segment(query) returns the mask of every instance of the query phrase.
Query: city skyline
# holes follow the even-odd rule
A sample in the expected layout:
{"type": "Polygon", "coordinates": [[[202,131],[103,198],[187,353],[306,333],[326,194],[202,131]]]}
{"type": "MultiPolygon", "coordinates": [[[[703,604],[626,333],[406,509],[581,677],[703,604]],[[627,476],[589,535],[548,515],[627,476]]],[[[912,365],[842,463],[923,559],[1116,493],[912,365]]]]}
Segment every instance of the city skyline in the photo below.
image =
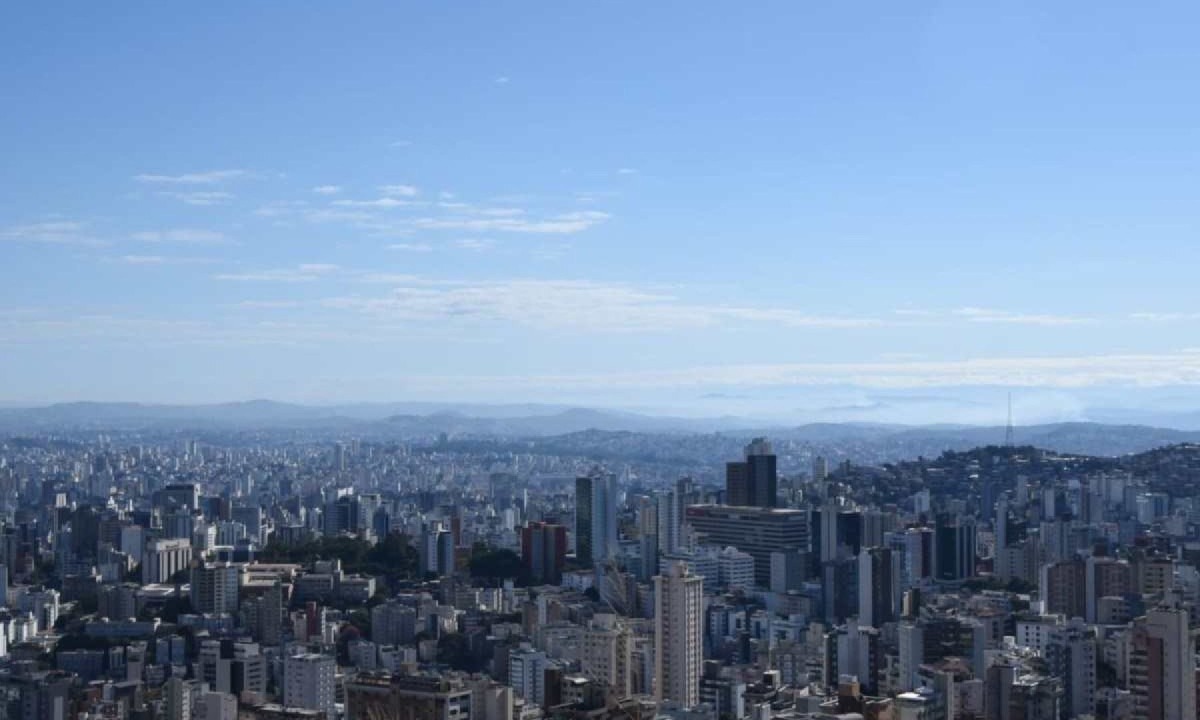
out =
{"type": "Polygon", "coordinates": [[[353,3],[330,11],[272,7],[10,9],[0,46],[7,104],[22,110],[0,117],[0,247],[0,341],[5,405],[90,400],[189,403],[267,398],[317,404],[373,400],[543,402],[793,419],[893,401],[909,409],[865,414],[869,420],[1002,422],[1004,393],[1016,387],[1019,420],[1087,419],[1086,407],[1194,406],[1200,381],[1199,314],[1191,276],[1196,260],[1194,99],[1181,92],[1200,53],[1190,37],[1197,9],[1172,3],[1155,13],[1116,4],[975,8],[918,4],[880,10],[778,4],[700,14],[671,6],[546,7],[517,13],[480,4],[462,11],[353,3]]]}

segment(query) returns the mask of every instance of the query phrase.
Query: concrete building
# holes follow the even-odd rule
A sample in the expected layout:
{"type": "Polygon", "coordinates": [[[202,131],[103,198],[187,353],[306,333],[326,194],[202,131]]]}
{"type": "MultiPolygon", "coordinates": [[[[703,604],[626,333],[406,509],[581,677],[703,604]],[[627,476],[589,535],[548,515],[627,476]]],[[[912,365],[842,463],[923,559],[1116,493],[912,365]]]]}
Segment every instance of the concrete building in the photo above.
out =
{"type": "Polygon", "coordinates": [[[336,661],[333,657],[315,653],[307,653],[287,657],[284,667],[284,690],[283,697],[285,706],[305,708],[324,712],[328,720],[335,720],[335,690],[334,681],[336,661]]]}
{"type": "Polygon", "coordinates": [[[755,561],[755,583],[765,587],[770,584],[771,568],[771,553],[803,550],[808,547],[809,530],[807,513],[803,510],[770,508],[738,507],[715,505],[693,505],[686,508],[686,522],[704,542],[724,547],[731,546],[750,555],[755,561]]]}
{"type": "Polygon", "coordinates": [[[240,571],[238,567],[226,563],[211,565],[201,565],[191,569],[190,596],[192,608],[196,613],[234,613],[238,610],[240,571]]]}
{"type": "Polygon", "coordinates": [[[575,501],[575,533],[576,557],[579,563],[588,566],[602,563],[616,553],[618,542],[616,515],[618,488],[616,476],[597,469],[587,475],[577,478],[575,501]]]}
{"type": "Polygon", "coordinates": [[[1168,598],[1163,604],[1134,621],[1132,631],[1132,645],[1129,657],[1128,682],[1133,701],[1133,715],[1140,720],[1196,720],[1196,631],[1189,627],[1189,613],[1173,598],[1168,598]]]}
{"type": "MultiPolygon", "coordinates": [[[[384,673],[361,673],[346,683],[346,718],[378,720],[472,720],[472,691],[460,681],[434,676],[409,675],[384,673]]],[[[496,720],[510,720],[499,713],[496,720]]],[[[481,706],[487,707],[486,698],[482,698],[481,706]]],[[[507,710],[511,713],[511,696],[507,710]]],[[[502,692],[499,697],[506,698],[502,692]]]]}
{"type": "Polygon", "coordinates": [[[667,569],[667,574],[654,577],[656,611],[655,616],[655,699],[660,702],[667,700],[689,707],[699,703],[699,685],[703,667],[703,582],[701,578],[688,574],[686,566],[674,564],[667,569]]]}
{"type": "Polygon", "coordinates": [[[173,575],[188,568],[192,558],[191,539],[183,538],[151,540],[145,548],[142,564],[142,584],[168,583],[173,575]]]}

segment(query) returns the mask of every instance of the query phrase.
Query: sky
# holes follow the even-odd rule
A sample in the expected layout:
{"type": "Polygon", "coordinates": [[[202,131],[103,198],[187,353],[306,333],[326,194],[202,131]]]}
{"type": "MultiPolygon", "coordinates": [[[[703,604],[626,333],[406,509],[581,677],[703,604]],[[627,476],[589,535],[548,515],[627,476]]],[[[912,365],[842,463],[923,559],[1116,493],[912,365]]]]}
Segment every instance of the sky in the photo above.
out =
{"type": "Polygon", "coordinates": [[[1200,237],[1199,7],[1193,3],[1060,2],[965,3],[919,2],[196,3],[12,3],[0,12],[0,401],[12,405],[84,400],[197,403],[265,398],[310,403],[385,401],[555,402],[682,412],[821,416],[822,409],[876,407],[901,397],[974,404],[1002,422],[1006,394],[1015,388],[1032,415],[1074,417],[1092,401],[1125,406],[1200,397],[1200,237]]]}

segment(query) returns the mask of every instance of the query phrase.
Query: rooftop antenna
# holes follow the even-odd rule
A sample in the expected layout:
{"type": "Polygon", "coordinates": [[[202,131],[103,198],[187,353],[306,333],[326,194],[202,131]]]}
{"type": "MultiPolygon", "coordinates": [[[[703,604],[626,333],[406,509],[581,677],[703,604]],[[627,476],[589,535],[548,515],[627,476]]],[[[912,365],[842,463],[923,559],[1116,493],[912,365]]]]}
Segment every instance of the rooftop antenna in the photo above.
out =
{"type": "Polygon", "coordinates": [[[1013,421],[1012,398],[1012,393],[1009,391],[1008,398],[1008,412],[1005,439],[1005,445],[1008,447],[1014,447],[1014,430],[1013,421]]]}

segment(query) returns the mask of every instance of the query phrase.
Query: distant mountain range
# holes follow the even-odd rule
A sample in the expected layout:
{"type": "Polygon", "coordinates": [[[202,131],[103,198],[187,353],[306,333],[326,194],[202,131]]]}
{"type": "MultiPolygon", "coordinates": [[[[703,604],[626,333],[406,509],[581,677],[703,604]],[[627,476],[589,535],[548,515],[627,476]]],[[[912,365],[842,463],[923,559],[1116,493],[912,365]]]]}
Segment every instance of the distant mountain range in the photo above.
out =
{"type": "Polygon", "coordinates": [[[382,423],[396,432],[421,434],[438,433],[515,436],[560,434],[592,429],[649,432],[709,432],[750,427],[755,423],[735,417],[700,419],[654,416],[630,412],[532,404],[492,405],[417,403],[370,403],[327,406],[312,406],[262,400],[202,405],[77,402],[27,408],[0,408],[0,429],[11,432],[45,429],[134,429],[180,427],[245,429],[249,428],[340,427],[382,423]]]}
{"type": "MultiPolygon", "coordinates": [[[[820,447],[860,447],[865,454],[913,454],[1004,443],[1006,428],[997,426],[880,424],[876,423],[816,423],[793,426],[759,422],[739,417],[691,418],[658,416],[620,411],[545,405],[443,405],[431,403],[393,403],[311,406],[257,400],[245,402],[187,406],[126,403],[70,403],[31,408],[0,408],[0,432],[15,434],[66,431],[163,431],[326,430],[375,438],[426,439],[445,434],[454,438],[545,438],[589,431],[670,435],[720,433],[731,438],[762,436],[820,447]]],[[[1071,422],[1015,427],[1014,442],[1062,452],[1115,456],[1170,444],[1200,441],[1200,432],[1142,425],[1071,422]]]]}

